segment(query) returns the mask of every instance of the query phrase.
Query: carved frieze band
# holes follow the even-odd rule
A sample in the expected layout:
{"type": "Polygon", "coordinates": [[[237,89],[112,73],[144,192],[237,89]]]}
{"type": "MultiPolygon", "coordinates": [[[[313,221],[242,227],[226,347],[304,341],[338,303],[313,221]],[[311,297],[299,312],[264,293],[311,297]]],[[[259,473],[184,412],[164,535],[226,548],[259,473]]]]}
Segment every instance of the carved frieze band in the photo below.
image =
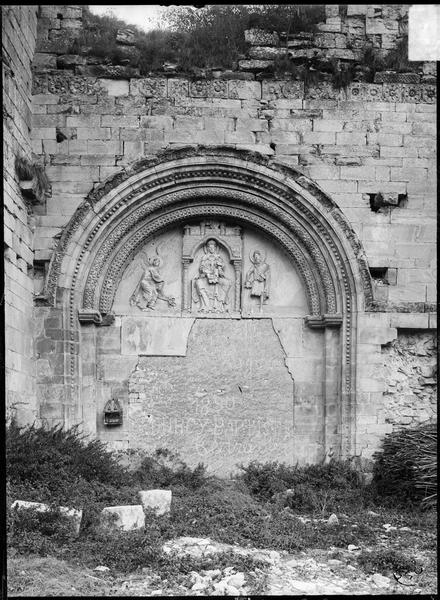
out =
{"type": "MultiPolygon", "coordinates": [[[[130,84],[132,94],[146,97],[178,99],[182,100],[187,98],[260,99],[266,100],[289,99],[329,99],[343,101],[351,100],[378,102],[434,103],[436,99],[436,86],[431,84],[399,83],[352,83],[347,88],[337,89],[328,82],[305,86],[303,82],[288,80],[278,80],[248,81],[215,79],[211,80],[203,79],[190,80],[182,78],[158,78],[132,78],[130,84]]],[[[102,91],[102,85],[99,78],[75,75],[68,73],[45,73],[34,74],[32,94],[55,94],[67,97],[77,94],[92,95],[102,91]]]]}

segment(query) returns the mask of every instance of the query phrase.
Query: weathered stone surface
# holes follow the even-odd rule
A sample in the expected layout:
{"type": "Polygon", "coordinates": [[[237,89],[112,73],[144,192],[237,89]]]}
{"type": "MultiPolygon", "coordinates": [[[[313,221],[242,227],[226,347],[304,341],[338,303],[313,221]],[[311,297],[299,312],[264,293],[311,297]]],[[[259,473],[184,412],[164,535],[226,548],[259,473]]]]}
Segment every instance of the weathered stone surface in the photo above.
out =
{"type": "Polygon", "coordinates": [[[239,60],[239,66],[240,70],[247,71],[257,72],[258,71],[264,71],[268,70],[273,67],[273,61],[269,60],[258,60],[239,60]]]}
{"type": "Polygon", "coordinates": [[[253,46],[259,46],[263,45],[270,46],[276,46],[279,42],[279,36],[275,33],[270,33],[266,31],[259,29],[254,29],[245,30],[245,41],[253,46]]]}
{"type": "Polygon", "coordinates": [[[159,489],[153,490],[139,491],[139,497],[144,508],[144,510],[148,508],[154,510],[157,516],[160,516],[169,513],[171,509],[172,494],[171,490],[164,490],[159,489]]]}
{"type": "Polygon", "coordinates": [[[118,29],[116,39],[117,43],[121,44],[130,45],[128,46],[134,45],[135,41],[135,32],[133,29],[127,28],[123,28],[125,29],[118,29]]]}
{"type": "Polygon", "coordinates": [[[332,513],[334,514],[331,514],[327,521],[327,524],[330,526],[334,526],[339,525],[339,520],[336,514],[332,513]]]}
{"type": "Polygon", "coordinates": [[[384,397],[384,407],[381,415],[383,419],[396,425],[403,424],[413,426],[419,422],[435,418],[437,386],[435,377],[437,369],[436,358],[436,337],[431,333],[419,333],[405,332],[405,328],[417,327],[421,329],[426,329],[429,323],[415,323],[410,313],[403,313],[392,317],[392,323],[399,328],[399,334],[396,340],[382,348],[382,353],[385,370],[387,387],[384,397]]]}
{"type": "Polygon", "coordinates": [[[374,78],[374,83],[393,83],[412,84],[416,84],[420,83],[420,76],[416,73],[398,73],[387,71],[377,72],[374,78]]]}
{"type": "Polygon", "coordinates": [[[182,319],[169,317],[147,318],[128,318],[124,317],[122,323],[122,354],[129,355],[170,356],[186,356],[188,337],[194,322],[194,318],[188,318],[182,319]]]}
{"type": "Polygon", "coordinates": [[[142,505],[127,505],[123,506],[114,506],[104,508],[101,512],[100,524],[102,528],[112,530],[131,531],[141,529],[145,526],[145,516],[142,505]]]}
{"type": "MultiPolygon", "coordinates": [[[[77,535],[79,535],[83,511],[61,506],[57,507],[57,509],[61,514],[69,520],[72,526],[72,531],[77,535]]],[[[16,500],[11,504],[11,509],[18,511],[32,509],[41,512],[47,512],[52,509],[49,505],[42,503],[26,501],[16,500]]]]}
{"type": "Polygon", "coordinates": [[[130,81],[130,95],[135,96],[140,95],[149,98],[164,98],[167,94],[167,80],[163,78],[143,78],[141,79],[134,79],[130,81]]]}
{"type": "Polygon", "coordinates": [[[128,80],[139,75],[139,69],[130,66],[114,65],[101,65],[79,65],[76,69],[76,74],[84,76],[116,79],[126,79],[128,80]]]}
{"type": "Polygon", "coordinates": [[[288,56],[288,53],[285,48],[278,48],[267,46],[254,46],[249,51],[249,56],[251,59],[268,60],[273,60],[284,56],[288,56]]]}
{"type": "Polygon", "coordinates": [[[302,99],[304,96],[304,82],[284,81],[265,80],[262,81],[262,98],[267,100],[286,99],[302,99]]]}

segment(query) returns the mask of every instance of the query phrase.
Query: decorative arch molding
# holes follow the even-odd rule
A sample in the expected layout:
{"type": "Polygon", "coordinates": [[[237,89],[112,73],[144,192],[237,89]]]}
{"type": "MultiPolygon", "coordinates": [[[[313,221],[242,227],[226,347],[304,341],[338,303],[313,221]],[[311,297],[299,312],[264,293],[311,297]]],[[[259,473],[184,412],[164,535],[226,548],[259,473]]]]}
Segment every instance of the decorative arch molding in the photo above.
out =
{"type": "MultiPolygon", "coordinates": [[[[163,210],[165,206],[199,197],[205,199],[219,191],[223,198],[235,198],[238,204],[263,209],[268,213],[269,220],[283,222],[300,242],[308,249],[320,271],[331,305],[333,300],[321,250],[323,245],[343,263],[351,263],[359,279],[358,295],[365,309],[371,305],[373,298],[371,280],[361,244],[352,228],[336,204],[315,184],[299,172],[256,153],[222,148],[200,147],[166,152],[154,159],[139,161],[131,169],[116,175],[91,192],[77,210],[62,235],[51,259],[45,290],[46,304],[55,305],[57,301],[57,289],[64,287],[63,274],[77,279],[85,258],[89,260],[100,244],[108,253],[111,235],[114,242],[147,216],[163,210]],[[72,252],[72,248],[82,248],[82,252],[72,252]],[[78,263],[72,269],[74,256],[78,263]],[[113,231],[117,222],[117,232],[113,231]]],[[[94,268],[99,264],[97,258],[94,268]]],[[[89,280],[93,281],[93,272],[89,280]]]]}
{"type": "Polygon", "coordinates": [[[373,301],[371,282],[362,247],[355,233],[336,204],[309,179],[296,170],[288,168],[267,157],[254,153],[227,148],[199,147],[164,153],[151,160],[140,161],[130,169],[118,174],[91,192],[77,210],[65,230],[52,257],[45,289],[46,303],[63,309],[66,337],[65,403],[71,405],[72,422],[77,422],[80,412],[79,351],[81,332],[78,313],[82,321],[102,324],[103,316],[110,315],[116,289],[127,266],[149,236],[189,220],[207,217],[224,219],[253,227],[276,240],[293,262],[304,284],[310,313],[306,320],[310,327],[341,327],[341,393],[346,398],[342,404],[342,452],[350,447],[350,415],[355,373],[354,361],[356,320],[358,311],[366,310],[373,301]]]}

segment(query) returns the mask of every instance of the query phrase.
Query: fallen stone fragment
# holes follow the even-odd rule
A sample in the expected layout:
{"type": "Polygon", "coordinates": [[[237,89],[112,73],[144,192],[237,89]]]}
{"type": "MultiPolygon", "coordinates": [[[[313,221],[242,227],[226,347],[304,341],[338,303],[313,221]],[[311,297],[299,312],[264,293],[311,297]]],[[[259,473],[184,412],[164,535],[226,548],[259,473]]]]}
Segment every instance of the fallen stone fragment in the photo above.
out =
{"type": "Polygon", "coordinates": [[[330,526],[338,525],[339,524],[339,520],[336,514],[332,513],[334,514],[331,514],[327,521],[327,524],[330,526]]]}
{"type": "Polygon", "coordinates": [[[130,531],[143,528],[145,524],[145,516],[142,505],[125,505],[121,506],[105,507],[101,513],[100,525],[105,529],[114,530],[130,531]]]}
{"type": "Polygon", "coordinates": [[[222,581],[214,583],[214,590],[217,594],[221,595],[225,595],[227,594],[228,584],[225,582],[227,581],[222,580],[222,581]]]}
{"type": "Polygon", "coordinates": [[[360,549],[359,548],[359,547],[352,544],[349,544],[347,548],[348,550],[348,551],[352,552],[360,549]]]}
{"type": "Polygon", "coordinates": [[[236,587],[242,587],[245,583],[245,577],[243,573],[240,572],[228,577],[227,581],[228,585],[236,587]]]}
{"type": "Polygon", "coordinates": [[[301,592],[311,594],[316,592],[316,584],[312,582],[297,580],[292,579],[290,582],[290,585],[301,592]]]}
{"type": "Polygon", "coordinates": [[[390,585],[391,581],[389,578],[382,575],[378,573],[376,573],[372,575],[372,579],[376,586],[381,587],[387,587],[390,585]]]}
{"type": "Polygon", "coordinates": [[[335,559],[329,559],[327,562],[328,565],[331,566],[339,566],[343,564],[341,560],[335,559]]]}
{"type": "Polygon", "coordinates": [[[367,511],[367,513],[369,516],[377,517],[380,516],[379,514],[371,510],[367,511]]]}
{"type": "Polygon", "coordinates": [[[153,490],[139,491],[139,497],[144,509],[148,508],[154,510],[157,516],[160,516],[169,513],[171,508],[172,492],[171,490],[163,490],[157,489],[153,490]]]}
{"type": "Polygon", "coordinates": [[[235,586],[231,585],[227,585],[226,591],[228,595],[232,595],[235,596],[240,595],[240,592],[235,586]]]}
{"type": "Polygon", "coordinates": [[[205,575],[211,578],[211,579],[215,579],[221,576],[221,570],[219,569],[214,569],[210,570],[206,570],[204,571],[205,575]]]}
{"type": "MultiPolygon", "coordinates": [[[[72,530],[75,535],[79,534],[83,511],[62,506],[58,506],[57,508],[63,516],[69,520],[72,526],[72,530]]],[[[22,510],[34,509],[39,512],[47,512],[53,509],[49,505],[42,503],[16,500],[11,504],[11,509],[22,510]]]]}
{"type": "Polygon", "coordinates": [[[102,572],[110,571],[110,568],[106,566],[101,565],[96,567],[92,570],[102,572]]]}

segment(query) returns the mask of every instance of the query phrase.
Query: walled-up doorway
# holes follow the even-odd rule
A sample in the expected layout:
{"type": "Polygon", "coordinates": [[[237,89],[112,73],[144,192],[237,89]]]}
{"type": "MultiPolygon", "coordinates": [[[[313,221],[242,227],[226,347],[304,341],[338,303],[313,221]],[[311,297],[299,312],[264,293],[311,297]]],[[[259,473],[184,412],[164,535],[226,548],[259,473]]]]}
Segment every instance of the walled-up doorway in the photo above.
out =
{"type": "Polygon", "coordinates": [[[170,447],[191,464],[203,462],[217,474],[228,475],[240,463],[271,460],[290,463],[318,462],[328,456],[347,456],[352,445],[356,363],[356,318],[364,305],[369,279],[358,240],[335,204],[307,178],[256,155],[228,149],[186,149],[133,166],[133,170],[91,193],[72,219],[54,254],[46,287],[47,303],[64,316],[64,372],[62,385],[56,380],[65,425],[77,423],[118,449],[170,447]],[[121,422],[110,424],[105,420],[106,405],[115,399],[123,412],[121,422]]]}

